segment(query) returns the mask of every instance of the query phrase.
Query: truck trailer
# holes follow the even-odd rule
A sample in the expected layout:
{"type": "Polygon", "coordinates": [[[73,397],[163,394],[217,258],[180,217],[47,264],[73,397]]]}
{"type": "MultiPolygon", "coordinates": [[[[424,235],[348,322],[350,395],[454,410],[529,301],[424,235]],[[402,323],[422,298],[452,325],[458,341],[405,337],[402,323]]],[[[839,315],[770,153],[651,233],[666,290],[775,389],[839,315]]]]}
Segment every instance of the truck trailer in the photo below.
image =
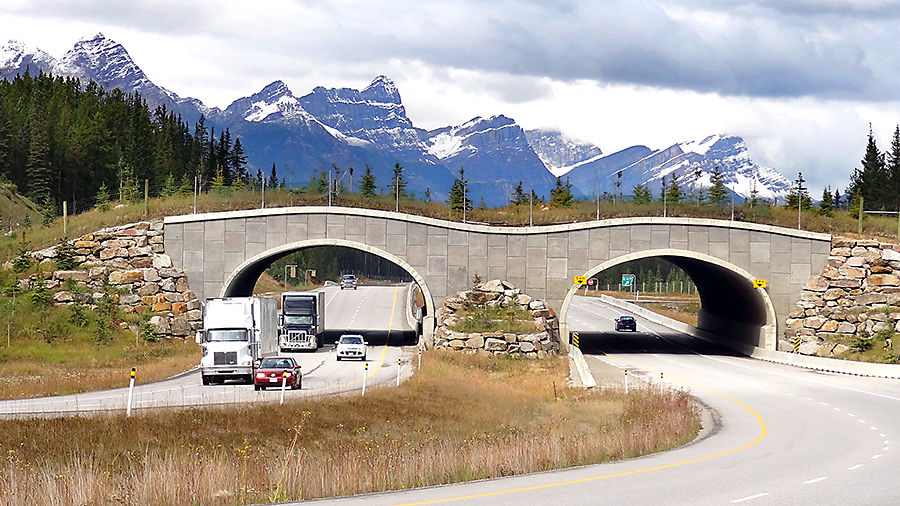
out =
{"type": "Polygon", "coordinates": [[[277,299],[265,297],[208,298],[203,306],[203,330],[197,333],[196,339],[203,352],[200,365],[203,385],[222,382],[227,379],[240,379],[249,383],[253,383],[253,369],[262,357],[276,354],[278,350],[278,332],[277,299]]]}
{"type": "Polygon", "coordinates": [[[279,317],[280,334],[279,339],[279,346],[282,351],[300,350],[316,350],[323,345],[325,326],[325,293],[321,291],[295,291],[293,292],[283,292],[281,298],[281,313],[279,317]]]}

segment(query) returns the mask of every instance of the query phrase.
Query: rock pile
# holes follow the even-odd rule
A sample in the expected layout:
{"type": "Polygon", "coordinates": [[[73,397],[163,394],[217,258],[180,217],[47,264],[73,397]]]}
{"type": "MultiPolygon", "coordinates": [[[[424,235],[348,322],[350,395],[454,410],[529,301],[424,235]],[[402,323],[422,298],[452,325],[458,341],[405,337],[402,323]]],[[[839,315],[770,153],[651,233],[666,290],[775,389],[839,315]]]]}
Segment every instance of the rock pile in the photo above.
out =
{"type": "Polygon", "coordinates": [[[838,354],[847,348],[842,345],[828,344],[826,339],[835,335],[850,337],[865,332],[871,335],[890,326],[885,321],[890,318],[897,322],[895,330],[900,331],[900,295],[900,245],[879,242],[874,240],[858,240],[842,237],[834,237],[828,262],[819,274],[811,276],[801,293],[800,300],[790,314],[786,324],[785,340],[778,347],[784,351],[791,351],[796,337],[801,339],[800,353],[824,356],[838,354]],[[888,315],[883,311],[888,307],[888,315]]]}
{"type": "Polygon", "coordinates": [[[519,355],[528,358],[542,358],[548,354],[557,354],[560,348],[558,320],[553,309],[540,300],[533,300],[505,281],[495,280],[476,285],[472,290],[457,293],[455,297],[446,298],[444,304],[436,313],[435,347],[474,352],[478,350],[495,354],[519,355]],[[460,310],[466,307],[486,306],[501,305],[508,308],[518,308],[529,312],[535,325],[535,332],[529,333],[494,332],[462,333],[450,329],[460,321],[460,310]]]}
{"type": "MultiPolygon", "coordinates": [[[[56,304],[93,304],[104,295],[104,283],[114,288],[111,298],[123,312],[153,313],[150,319],[160,337],[188,337],[203,326],[199,300],[189,288],[185,274],[173,266],[171,258],[164,252],[162,221],[136,223],[103,229],[68,242],[76,249],[74,259],[80,268],[76,270],[53,272],[47,281],[48,288],[57,289],[69,279],[89,288],[85,292],[61,290],[53,294],[56,304]]],[[[30,253],[36,261],[46,262],[56,258],[56,247],[30,253]]],[[[27,284],[31,280],[22,280],[27,284]]]]}

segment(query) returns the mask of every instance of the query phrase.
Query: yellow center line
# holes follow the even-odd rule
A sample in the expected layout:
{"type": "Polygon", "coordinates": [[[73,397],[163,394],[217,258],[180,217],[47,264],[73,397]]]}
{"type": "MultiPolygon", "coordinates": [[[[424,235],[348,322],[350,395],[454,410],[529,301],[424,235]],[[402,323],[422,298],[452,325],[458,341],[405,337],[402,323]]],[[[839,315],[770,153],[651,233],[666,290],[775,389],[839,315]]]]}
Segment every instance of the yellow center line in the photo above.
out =
{"type": "MultiPolygon", "coordinates": [[[[767,434],[766,426],[760,415],[742,402],[709,389],[698,386],[686,381],[669,377],[669,379],[710,393],[734,403],[752,414],[757,420],[760,426],[760,435],[751,442],[737,448],[711,455],[684,461],[647,468],[579,479],[526,487],[517,488],[487,493],[399,504],[394,506],[412,506],[490,497],[520,492],[532,491],[582,483],[661,470],[709,460],[742,451],[759,443],[767,434]]],[[[631,363],[603,352],[606,356],[623,363],[637,367],[636,364],[631,363]]]]}
{"type": "MultiPolygon", "coordinates": [[[[388,331],[386,340],[381,352],[381,362],[364,378],[371,378],[384,364],[388,347],[389,338],[392,331],[392,325],[396,308],[397,298],[397,294],[399,287],[395,287],[393,300],[391,314],[388,326],[388,331]]],[[[359,383],[364,380],[361,378],[356,380],[332,386],[324,387],[316,389],[306,390],[309,392],[317,392],[336,389],[359,383]]]]}

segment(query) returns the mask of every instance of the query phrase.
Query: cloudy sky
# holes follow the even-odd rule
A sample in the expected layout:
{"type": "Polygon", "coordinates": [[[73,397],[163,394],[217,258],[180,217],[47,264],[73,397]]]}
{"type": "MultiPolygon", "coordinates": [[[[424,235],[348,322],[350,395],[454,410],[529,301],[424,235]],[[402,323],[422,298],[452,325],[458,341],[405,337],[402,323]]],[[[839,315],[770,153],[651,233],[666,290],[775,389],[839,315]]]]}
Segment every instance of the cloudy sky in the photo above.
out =
{"type": "Polygon", "coordinates": [[[526,128],[552,128],[593,143],[609,154],[639,143],[656,149],[717,133],[743,136],[755,161],[777,169],[793,181],[801,171],[817,198],[825,184],[843,190],[863,154],[870,122],[881,149],[888,147],[900,115],[900,0],[594,0],[389,0],[190,0],[4,0],[0,6],[0,39],[15,39],[60,57],[78,41],[100,32],[125,46],[135,61],[156,84],[220,108],[280,78],[300,97],[316,86],[363,88],[378,74],[389,75],[397,84],[410,119],[424,129],[459,124],[475,116],[507,115],[526,128]]]}

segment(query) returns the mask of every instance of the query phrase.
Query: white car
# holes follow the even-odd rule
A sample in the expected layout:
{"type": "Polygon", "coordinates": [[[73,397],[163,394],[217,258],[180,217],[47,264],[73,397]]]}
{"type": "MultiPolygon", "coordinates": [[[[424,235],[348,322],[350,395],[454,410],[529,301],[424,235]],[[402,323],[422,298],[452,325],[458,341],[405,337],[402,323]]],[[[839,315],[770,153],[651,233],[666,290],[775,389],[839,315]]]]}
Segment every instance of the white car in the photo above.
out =
{"type": "Polygon", "coordinates": [[[344,358],[358,358],[364,361],[366,360],[367,346],[368,343],[364,341],[363,336],[358,334],[346,334],[341,336],[336,345],[336,358],[338,362],[344,358]]]}

